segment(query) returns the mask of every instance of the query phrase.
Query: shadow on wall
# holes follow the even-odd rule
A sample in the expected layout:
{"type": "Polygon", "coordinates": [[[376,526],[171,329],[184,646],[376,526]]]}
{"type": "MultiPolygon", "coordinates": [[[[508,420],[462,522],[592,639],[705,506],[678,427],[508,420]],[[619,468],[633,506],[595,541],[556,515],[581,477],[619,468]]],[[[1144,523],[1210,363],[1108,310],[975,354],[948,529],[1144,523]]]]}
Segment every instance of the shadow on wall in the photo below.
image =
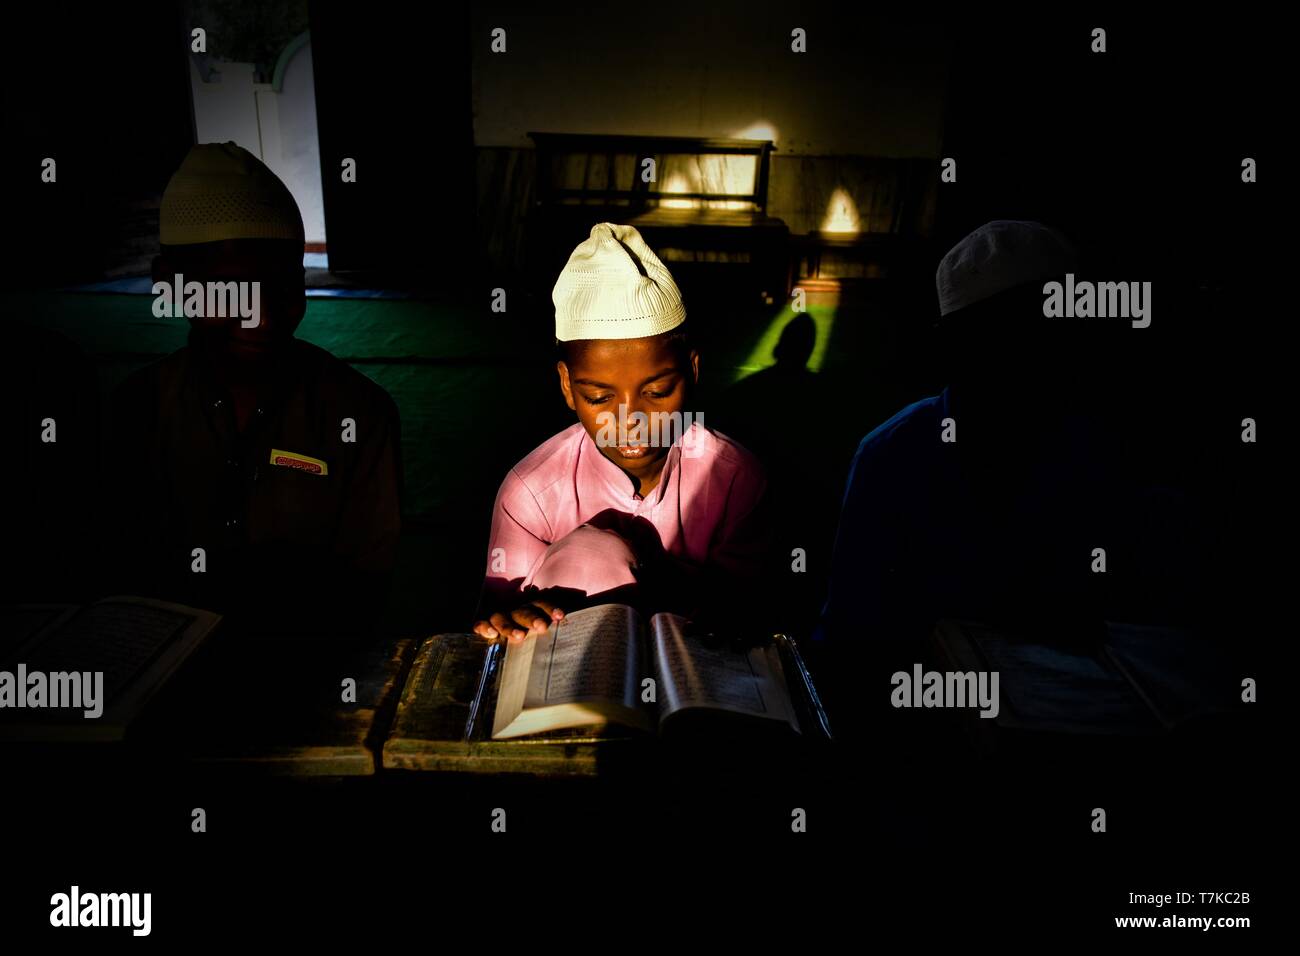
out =
{"type": "Polygon", "coordinates": [[[753,451],[762,460],[769,483],[777,566],[790,564],[789,587],[776,614],[780,627],[797,636],[807,634],[822,601],[840,495],[851,449],[859,438],[854,427],[834,414],[826,377],[807,368],[818,339],[818,327],[811,316],[800,313],[784,325],[772,354],[775,363],[738,381],[719,395],[713,406],[710,425],[753,451]]]}

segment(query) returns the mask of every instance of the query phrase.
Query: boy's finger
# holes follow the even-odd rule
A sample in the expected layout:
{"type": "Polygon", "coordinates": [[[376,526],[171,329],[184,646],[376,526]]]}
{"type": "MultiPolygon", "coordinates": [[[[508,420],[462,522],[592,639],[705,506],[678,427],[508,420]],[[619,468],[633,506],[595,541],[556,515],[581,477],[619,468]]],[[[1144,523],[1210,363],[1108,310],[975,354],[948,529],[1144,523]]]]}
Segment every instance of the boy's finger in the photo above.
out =
{"type": "Polygon", "coordinates": [[[531,604],[517,609],[513,613],[513,621],[530,632],[535,630],[539,632],[544,631],[550,624],[550,615],[542,612],[536,607],[531,604]]]}
{"type": "Polygon", "coordinates": [[[499,635],[498,630],[485,620],[475,621],[471,629],[472,633],[488,640],[495,640],[499,635]]]}
{"type": "Polygon", "coordinates": [[[490,622],[500,635],[516,643],[526,637],[526,632],[516,625],[514,621],[504,613],[498,612],[492,615],[490,622]]]}
{"type": "Polygon", "coordinates": [[[564,617],[564,612],[549,601],[541,597],[535,597],[532,601],[533,606],[540,609],[552,620],[560,620],[564,617]]]}

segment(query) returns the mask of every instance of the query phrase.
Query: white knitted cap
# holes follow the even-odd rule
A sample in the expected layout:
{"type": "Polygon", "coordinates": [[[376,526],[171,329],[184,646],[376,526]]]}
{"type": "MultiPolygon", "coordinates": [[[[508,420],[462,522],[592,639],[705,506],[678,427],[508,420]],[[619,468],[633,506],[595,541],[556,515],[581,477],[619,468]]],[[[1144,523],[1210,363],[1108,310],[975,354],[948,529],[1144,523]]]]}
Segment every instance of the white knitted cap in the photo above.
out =
{"type": "Polygon", "coordinates": [[[575,248],[553,288],[557,340],[562,341],[586,339],[626,339],[653,336],[673,329],[685,322],[685,310],[679,290],[670,273],[634,227],[601,222],[593,227],[589,237],[575,248]]]}
{"type": "Polygon", "coordinates": [[[160,210],[160,242],[164,245],[185,245],[233,239],[283,239],[304,240],[304,227],[298,206],[284,183],[256,157],[233,142],[194,145],[170,180],[163,194],[160,210]]]}
{"type": "Polygon", "coordinates": [[[936,273],[936,283],[941,315],[945,315],[1004,291],[1034,282],[1045,281],[1075,270],[1077,258],[1074,248],[1059,231],[1034,221],[995,220],[979,227],[956,244],[941,260],[936,273]]]}

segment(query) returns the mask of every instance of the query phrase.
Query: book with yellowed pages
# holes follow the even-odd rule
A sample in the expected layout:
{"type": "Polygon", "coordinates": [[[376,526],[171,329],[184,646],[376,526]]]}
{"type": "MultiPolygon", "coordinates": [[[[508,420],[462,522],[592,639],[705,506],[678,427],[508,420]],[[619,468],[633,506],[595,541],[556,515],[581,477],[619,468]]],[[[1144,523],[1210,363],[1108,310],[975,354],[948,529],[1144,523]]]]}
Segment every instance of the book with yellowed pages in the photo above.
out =
{"type": "Polygon", "coordinates": [[[154,694],[219,624],[221,616],[209,611],[138,596],[112,596],[87,605],[14,605],[0,607],[0,742],[82,742],[121,740],[154,694]]]}
{"type": "Polygon", "coordinates": [[[685,716],[800,734],[800,727],[776,644],[745,648],[708,642],[693,634],[686,619],[662,612],[645,621],[632,607],[609,603],[570,613],[545,632],[508,645],[497,691],[491,738],[506,739],[576,728],[597,732],[612,725],[626,730],[659,733],[669,724],[685,722],[685,716]]]}

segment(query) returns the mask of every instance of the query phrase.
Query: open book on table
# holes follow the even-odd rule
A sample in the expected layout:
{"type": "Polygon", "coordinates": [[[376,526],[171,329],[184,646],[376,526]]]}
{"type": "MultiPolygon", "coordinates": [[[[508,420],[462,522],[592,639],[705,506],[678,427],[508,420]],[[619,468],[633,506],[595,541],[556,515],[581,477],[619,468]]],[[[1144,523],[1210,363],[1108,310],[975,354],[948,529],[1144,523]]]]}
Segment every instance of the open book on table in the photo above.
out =
{"type": "Polygon", "coordinates": [[[991,724],[1008,729],[1086,734],[1148,735],[1171,730],[1189,721],[1229,713],[1234,709],[1239,684],[1223,653],[1206,636],[1176,627],[1109,622],[1095,644],[1079,647],[1052,641],[1052,629],[1045,625],[1039,635],[1024,636],[974,621],[942,620],[932,636],[944,665],[955,670],[999,672],[1002,708],[991,724]]]}
{"type": "Polygon", "coordinates": [[[645,621],[628,605],[606,604],[571,613],[547,631],[507,645],[497,689],[492,739],[504,739],[578,728],[597,732],[609,725],[636,732],[657,733],[692,719],[783,732],[801,733],[777,645],[745,648],[709,643],[691,633],[686,619],[663,612],[645,621]]]}
{"type": "Polygon", "coordinates": [[[209,611],[138,596],[112,596],[87,605],[9,605],[0,607],[0,703],[0,740],[24,742],[121,740],[151,698],[218,625],[221,616],[209,611]],[[101,687],[100,716],[87,719],[84,708],[31,707],[32,686],[71,686],[71,682],[101,687]],[[17,694],[24,695],[24,706],[17,706],[17,694]],[[15,701],[6,700],[6,684],[15,701]],[[20,674],[27,686],[17,686],[20,674]]]}

